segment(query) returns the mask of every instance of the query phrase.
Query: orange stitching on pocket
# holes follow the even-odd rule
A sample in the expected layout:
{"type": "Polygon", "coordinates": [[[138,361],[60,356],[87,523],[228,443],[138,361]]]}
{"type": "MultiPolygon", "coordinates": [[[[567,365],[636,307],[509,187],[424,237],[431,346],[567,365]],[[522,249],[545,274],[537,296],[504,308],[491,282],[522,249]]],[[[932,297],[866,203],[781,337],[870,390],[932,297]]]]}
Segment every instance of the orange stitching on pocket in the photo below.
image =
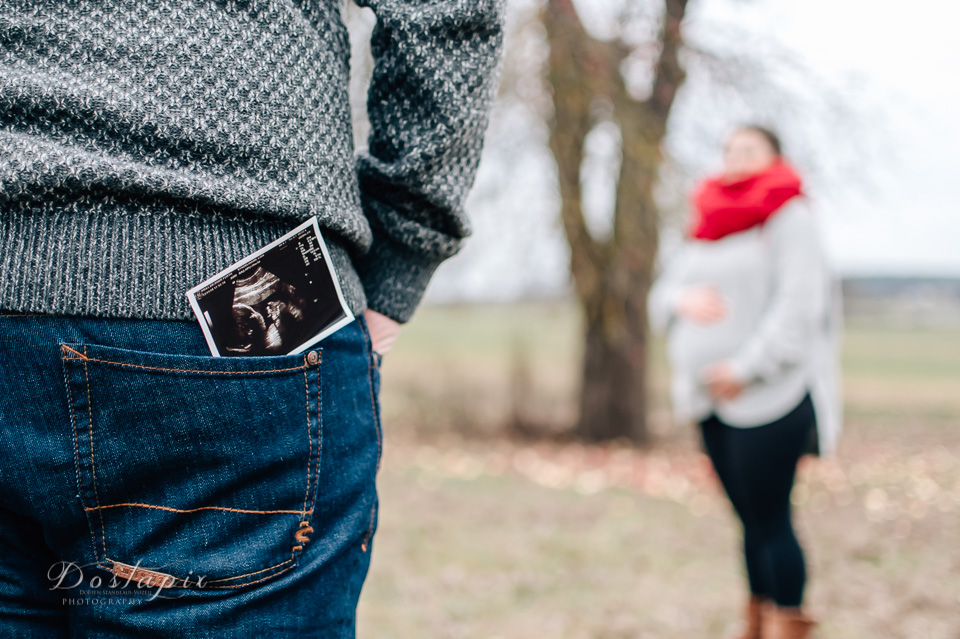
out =
{"type": "MultiPolygon", "coordinates": [[[[309,404],[309,382],[306,368],[304,371],[305,389],[306,420],[309,449],[307,471],[307,483],[303,508],[304,512],[303,519],[300,523],[301,527],[307,526],[311,532],[312,530],[309,526],[309,516],[313,513],[315,505],[315,497],[311,499],[311,469],[314,452],[313,439],[310,427],[309,404]],[[307,508],[308,499],[311,504],[307,508]]],[[[321,434],[320,425],[321,421],[320,410],[320,364],[323,358],[319,358],[315,364],[317,371],[317,419],[318,423],[317,434],[317,458],[315,466],[316,470],[312,474],[314,484],[313,488],[314,494],[318,490],[319,482],[319,472],[321,452],[320,438],[321,434]]],[[[300,537],[300,531],[295,536],[298,541],[305,543],[309,540],[300,537]]]]}
{"type": "Polygon", "coordinates": [[[86,346],[83,355],[65,345],[61,345],[62,349],[75,353],[78,357],[63,357],[64,360],[82,360],[85,362],[89,361],[141,369],[174,372],[237,375],[259,374],[266,373],[287,372],[306,369],[308,366],[304,355],[304,364],[294,367],[279,369],[269,369],[246,371],[225,371],[194,369],[186,369],[157,367],[133,364],[102,359],[92,358],[86,355],[86,346]]]}
{"type": "MultiPolygon", "coordinates": [[[[92,401],[91,395],[89,376],[86,361],[86,348],[85,346],[83,355],[84,361],[84,371],[86,386],[88,405],[88,415],[90,439],[91,469],[96,503],[99,508],[99,497],[97,488],[94,453],[93,436],[92,401]]],[[[102,513],[98,512],[98,516],[101,524],[101,532],[103,552],[104,557],[106,557],[105,533],[105,525],[103,520],[102,513]]]]}
{"type": "MultiPolygon", "coordinates": [[[[76,467],[76,474],[78,490],[78,495],[82,507],[86,510],[80,476],[80,465],[79,450],[76,419],[74,401],[72,394],[71,385],[68,371],[65,366],[64,372],[65,378],[65,384],[68,395],[70,420],[73,431],[74,447],[76,467]]],[[[96,549],[95,532],[90,524],[91,540],[95,559],[97,554],[96,549]]]]}
{"type": "Polygon", "coordinates": [[[188,513],[206,510],[215,510],[242,513],[245,514],[297,514],[303,516],[311,511],[291,510],[264,510],[240,509],[227,507],[209,506],[200,507],[189,509],[179,509],[170,507],[139,503],[119,503],[92,507],[88,507],[84,508],[85,511],[100,510],[119,507],[138,507],[150,509],[154,509],[180,513],[188,513]]]}
{"type": "Polygon", "coordinates": [[[307,482],[304,500],[303,511],[306,512],[307,508],[307,502],[309,497],[311,476],[310,472],[312,464],[313,445],[310,427],[309,406],[309,388],[307,371],[305,367],[304,371],[305,393],[305,410],[307,427],[308,441],[308,447],[307,482]]]}
{"type": "MultiPolygon", "coordinates": [[[[64,344],[61,344],[62,351],[69,351],[79,356],[79,359],[86,360],[87,358],[85,354],[80,353],[64,344]]],[[[78,359],[76,358],[64,358],[67,359],[78,359]]]]}
{"type": "MultiPolygon", "coordinates": [[[[126,367],[150,370],[174,372],[214,374],[233,375],[244,375],[295,371],[304,369],[307,365],[306,364],[294,367],[279,369],[270,369],[246,371],[222,371],[198,369],[182,369],[145,366],[94,358],[85,357],[84,360],[126,367]]],[[[63,358],[66,359],[79,359],[77,358],[63,358]]]]}
{"type": "MultiPolygon", "coordinates": [[[[318,488],[319,482],[318,480],[319,476],[320,463],[322,452],[322,419],[321,396],[322,391],[320,362],[317,363],[317,424],[317,450],[314,475],[318,488]]],[[[315,489],[313,498],[311,501],[311,513],[315,507],[316,495],[317,491],[315,489]]]]}
{"type": "MultiPolygon", "coordinates": [[[[309,366],[304,355],[304,365],[282,369],[247,371],[217,371],[167,368],[145,366],[88,357],[85,345],[82,354],[61,343],[62,349],[75,353],[78,357],[61,357],[65,361],[83,361],[88,401],[88,410],[91,445],[91,464],[97,507],[84,507],[84,511],[96,510],[100,519],[104,556],[104,560],[116,563],[121,563],[106,556],[105,535],[105,526],[102,514],[103,509],[118,507],[139,507],[185,513],[208,509],[253,514],[297,514],[309,518],[313,511],[313,502],[308,510],[282,510],[264,511],[211,506],[185,510],[148,504],[132,503],[113,504],[101,506],[96,486],[95,463],[93,449],[93,434],[92,403],[90,391],[89,375],[86,362],[91,361],[133,368],[175,372],[189,372],[219,374],[252,374],[306,370],[309,366]]],[[[299,547],[294,546],[291,553],[291,558],[267,568],[237,576],[213,580],[205,583],[215,583],[234,580],[272,570],[286,564],[291,564],[284,569],[262,578],[253,581],[225,586],[208,586],[215,589],[232,589],[254,584],[267,580],[290,570],[296,565],[294,554],[299,547]]],[[[320,427],[320,387],[318,379],[318,396],[317,400],[318,414],[318,456],[316,464],[317,476],[319,471],[320,427]]],[[[188,583],[189,579],[174,578],[176,582],[188,583]]],[[[97,565],[112,572],[111,568],[105,566],[98,561],[97,565]]],[[[76,443],[76,426],[74,426],[75,449],[79,449],[76,443]]],[[[74,411],[71,410],[71,421],[74,421],[74,411]]],[[[68,394],[72,397],[67,378],[68,394]]],[[[307,389],[307,402],[309,405],[309,394],[307,389]]],[[[309,457],[308,459],[308,482],[309,478],[309,457]]],[[[318,374],[320,369],[318,360],[318,374]]],[[[301,525],[309,522],[303,521],[301,525]]],[[[312,452],[312,441],[310,447],[312,452]]]]}
{"type": "MultiPolygon", "coordinates": [[[[231,577],[205,581],[204,584],[213,583],[219,583],[225,581],[230,581],[258,574],[272,570],[294,561],[292,557],[291,558],[269,567],[260,570],[231,577]]],[[[211,588],[235,588],[256,583],[280,574],[294,567],[295,564],[285,569],[258,580],[241,584],[236,584],[228,586],[211,586],[211,588]]],[[[190,579],[173,577],[174,582],[181,582],[186,583],[190,579]]],[[[105,556],[105,560],[118,564],[124,563],[105,556]]],[[[112,568],[107,569],[113,572],[112,568]]],[[[202,589],[207,586],[203,586],[202,589]]]]}
{"type": "MultiPolygon", "coordinates": [[[[210,586],[210,588],[219,589],[229,589],[238,588],[258,583],[265,580],[272,578],[285,572],[293,568],[296,564],[292,564],[286,568],[266,577],[241,584],[237,584],[225,586],[210,586]]],[[[284,562],[276,565],[281,565],[288,562],[284,562]]]]}
{"type": "Polygon", "coordinates": [[[205,583],[219,583],[225,581],[230,581],[262,573],[276,568],[280,566],[284,565],[293,561],[292,557],[289,559],[269,567],[256,571],[239,575],[232,577],[206,581],[205,583]]]}
{"type": "Polygon", "coordinates": [[[310,502],[309,513],[314,511],[319,483],[319,476],[320,462],[322,454],[322,423],[321,400],[321,374],[320,361],[316,364],[317,372],[317,398],[316,402],[317,408],[317,449],[314,476],[315,480],[314,495],[310,502]]]}
{"type": "Polygon", "coordinates": [[[303,521],[300,525],[300,529],[295,533],[295,538],[298,542],[305,543],[309,542],[308,534],[313,532],[314,530],[307,521],[303,521]]]}

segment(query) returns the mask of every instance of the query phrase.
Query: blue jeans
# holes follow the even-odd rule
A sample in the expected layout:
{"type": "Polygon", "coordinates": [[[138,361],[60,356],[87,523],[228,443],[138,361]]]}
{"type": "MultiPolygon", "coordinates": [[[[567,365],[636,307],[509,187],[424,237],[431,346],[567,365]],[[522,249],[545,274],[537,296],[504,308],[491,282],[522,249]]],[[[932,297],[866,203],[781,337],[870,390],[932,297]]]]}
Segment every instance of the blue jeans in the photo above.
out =
{"type": "Polygon", "coordinates": [[[33,637],[354,637],[356,604],[367,570],[378,517],[376,479],[381,450],[379,354],[373,350],[363,316],[300,355],[212,358],[197,322],[6,314],[0,313],[0,636],[33,637]]]}

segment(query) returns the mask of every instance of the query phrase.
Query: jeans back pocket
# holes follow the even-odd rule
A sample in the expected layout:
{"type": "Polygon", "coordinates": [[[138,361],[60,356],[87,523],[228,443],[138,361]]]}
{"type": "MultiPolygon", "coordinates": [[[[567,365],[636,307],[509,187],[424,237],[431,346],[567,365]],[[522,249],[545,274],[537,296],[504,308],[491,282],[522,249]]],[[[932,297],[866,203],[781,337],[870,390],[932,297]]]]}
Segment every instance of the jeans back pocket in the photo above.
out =
{"type": "Polygon", "coordinates": [[[319,474],[322,425],[320,402],[322,348],[295,355],[252,357],[217,357],[147,352],[90,343],[60,343],[71,418],[78,496],[89,523],[94,563],[120,577],[170,587],[197,589],[236,588],[264,581],[292,569],[309,542],[319,474]]]}

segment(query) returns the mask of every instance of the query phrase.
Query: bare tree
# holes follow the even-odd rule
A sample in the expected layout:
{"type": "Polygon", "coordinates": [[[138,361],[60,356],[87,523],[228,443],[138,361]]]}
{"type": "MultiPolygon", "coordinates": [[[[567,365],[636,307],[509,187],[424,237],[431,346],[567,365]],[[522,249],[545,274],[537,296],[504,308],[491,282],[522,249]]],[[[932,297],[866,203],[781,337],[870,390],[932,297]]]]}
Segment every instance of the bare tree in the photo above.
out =
{"type": "Polygon", "coordinates": [[[648,355],[646,305],[658,244],[659,216],[655,196],[667,123],[676,94],[686,77],[678,55],[682,44],[680,25],[687,9],[687,0],[664,0],[651,92],[645,100],[638,100],[630,93],[620,69],[633,50],[620,39],[598,40],[586,32],[571,0],[547,0],[542,15],[550,48],[548,79],[552,89],[554,110],[550,122],[550,145],[556,160],[562,201],[561,218],[571,252],[571,273],[585,323],[585,336],[579,418],[574,431],[585,440],[601,440],[625,437],[642,444],[649,442],[645,391],[648,355]],[[599,95],[607,101],[610,117],[620,129],[621,158],[617,182],[612,234],[600,240],[589,231],[582,204],[581,177],[585,139],[595,124],[592,106],[599,95]]]}
{"type": "MultiPolygon", "coordinates": [[[[716,24],[688,14],[688,0],[593,0],[609,19],[611,7],[621,7],[612,36],[585,29],[572,0],[511,0],[507,53],[502,76],[498,106],[502,113],[525,114],[498,132],[496,111],[488,151],[496,151],[497,175],[489,180],[490,201],[510,190],[502,188],[505,174],[516,172],[517,157],[548,145],[555,164],[563,233],[568,244],[573,288],[584,318],[582,379],[575,435],[588,440],[626,438],[641,444],[649,443],[646,394],[648,355],[646,297],[653,277],[660,229],[676,231],[687,204],[686,194],[695,176],[706,170],[727,127],[739,118],[780,126],[792,157],[808,177],[817,177],[828,187],[831,178],[864,179],[863,158],[890,154],[876,151],[877,116],[865,117],[845,86],[843,92],[826,84],[776,41],[729,24],[716,24]],[[604,174],[602,189],[612,203],[608,228],[598,229],[596,211],[589,206],[597,185],[590,173],[599,165],[604,174]],[[600,158],[590,150],[595,134],[617,138],[613,155],[600,158]],[[821,144],[840,137],[844,144],[821,144]]],[[[347,18],[355,37],[353,94],[357,113],[358,146],[362,146],[366,131],[363,110],[370,60],[366,48],[374,18],[369,9],[359,10],[349,2],[347,18]]],[[[516,235],[507,253],[521,252],[525,242],[530,255],[540,255],[545,238],[537,220],[510,220],[516,235]]],[[[488,270],[492,250],[478,255],[488,270]]],[[[480,265],[461,262],[464,273],[480,265]]],[[[530,258],[530,273],[538,268],[530,258]]]]}

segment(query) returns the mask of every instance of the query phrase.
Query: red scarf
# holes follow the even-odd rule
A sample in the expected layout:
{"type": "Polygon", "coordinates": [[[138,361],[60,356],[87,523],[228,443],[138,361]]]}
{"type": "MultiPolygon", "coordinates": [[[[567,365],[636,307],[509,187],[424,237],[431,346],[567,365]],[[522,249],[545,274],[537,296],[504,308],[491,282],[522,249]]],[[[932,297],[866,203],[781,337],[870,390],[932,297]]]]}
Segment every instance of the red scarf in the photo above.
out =
{"type": "Polygon", "coordinates": [[[763,223],[792,198],[801,194],[801,179],[790,165],[782,160],[777,160],[768,168],[758,173],[735,181],[727,181],[722,176],[706,179],[694,192],[693,201],[695,212],[690,231],[691,237],[703,240],[717,240],[731,234],[743,231],[763,223]]]}

